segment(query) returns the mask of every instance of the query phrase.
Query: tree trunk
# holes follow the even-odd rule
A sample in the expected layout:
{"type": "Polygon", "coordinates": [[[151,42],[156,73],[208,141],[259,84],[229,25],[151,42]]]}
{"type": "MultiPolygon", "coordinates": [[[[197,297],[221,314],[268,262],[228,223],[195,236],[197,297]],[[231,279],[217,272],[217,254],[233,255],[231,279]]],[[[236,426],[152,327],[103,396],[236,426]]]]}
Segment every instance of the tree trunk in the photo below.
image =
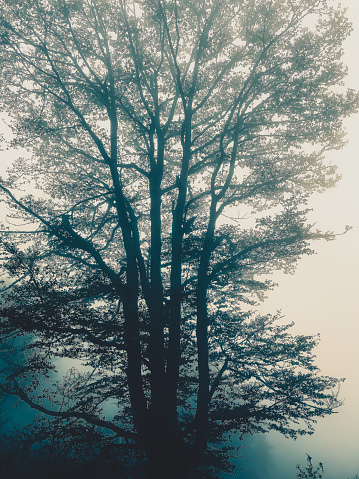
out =
{"type": "Polygon", "coordinates": [[[191,479],[194,466],[192,459],[191,451],[188,445],[185,444],[182,438],[165,435],[159,436],[160,432],[153,437],[146,454],[147,456],[146,472],[145,479],[191,479]]]}

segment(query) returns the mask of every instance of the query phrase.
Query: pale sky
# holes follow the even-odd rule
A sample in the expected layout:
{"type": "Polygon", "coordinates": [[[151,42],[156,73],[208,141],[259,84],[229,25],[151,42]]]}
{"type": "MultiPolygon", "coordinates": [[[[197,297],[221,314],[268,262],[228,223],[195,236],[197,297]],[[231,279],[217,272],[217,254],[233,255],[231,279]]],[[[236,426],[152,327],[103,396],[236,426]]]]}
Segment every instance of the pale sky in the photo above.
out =
{"type": "MultiPolygon", "coordinates": [[[[281,309],[287,321],[296,321],[295,331],[302,334],[321,333],[321,343],[317,350],[317,363],[326,375],[347,378],[341,389],[341,397],[346,400],[339,413],[319,421],[314,436],[301,438],[295,442],[273,436],[271,452],[275,463],[287,464],[288,472],[282,477],[287,479],[295,475],[289,475],[290,464],[305,463],[304,453],[308,452],[316,463],[323,460],[327,479],[348,479],[359,473],[359,268],[359,114],[346,121],[348,143],[345,149],[328,154],[328,159],[339,166],[339,172],[344,176],[335,188],[320,195],[313,196],[311,220],[323,229],[341,233],[348,224],[354,228],[333,242],[319,242],[315,244],[317,255],[303,258],[293,276],[280,274],[274,277],[280,286],[271,293],[264,306],[266,310],[281,309]]],[[[344,62],[350,67],[346,84],[359,91],[359,0],[342,0],[341,4],[348,7],[347,15],[353,24],[354,30],[350,38],[346,41],[344,62]]],[[[281,472],[278,468],[277,479],[282,479],[281,472]]]]}

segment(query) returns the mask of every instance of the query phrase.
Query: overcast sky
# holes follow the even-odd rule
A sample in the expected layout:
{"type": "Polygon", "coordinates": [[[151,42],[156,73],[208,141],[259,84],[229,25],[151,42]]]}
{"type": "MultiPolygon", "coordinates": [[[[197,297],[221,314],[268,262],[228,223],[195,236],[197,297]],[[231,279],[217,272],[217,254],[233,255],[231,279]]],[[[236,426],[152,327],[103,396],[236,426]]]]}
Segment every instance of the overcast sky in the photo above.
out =
{"type": "MultiPolygon", "coordinates": [[[[317,362],[324,374],[347,378],[341,389],[341,395],[346,404],[336,414],[319,421],[314,436],[301,438],[295,442],[272,435],[270,442],[271,471],[275,479],[288,479],[296,475],[288,473],[297,462],[305,463],[305,451],[313,456],[314,462],[324,461],[326,479],[346,479],[359,473],[359,279],[359,114],[346,120],[348,145],[342,150],[328,154],[328,160],[338,165],[343,178],[335,188],[312,198],[311,205],[314,209],[310,218],[321,228],[341,233],[348,224],[354,228],[343,236],[338,236],[336,241],[327,243],[323,242],[315,244],[317,255],[301,259],[295,275],[275,275],[279,287],[271,293],[264,306],[268,310],[281,309],[287,321],[296,321],[295,331],[305,334],[321,333],[321,343],[317,350],[317,362]]],[[[342,0],[341,5],[348,7],[347,15],[353,24],[354,31],[345,45],[345,62],[349,68],[347,86],[359,90],[359,0],[342,0]]],[[[271,475],[262,475],[260,479],[271,479],[271,475]]]]}

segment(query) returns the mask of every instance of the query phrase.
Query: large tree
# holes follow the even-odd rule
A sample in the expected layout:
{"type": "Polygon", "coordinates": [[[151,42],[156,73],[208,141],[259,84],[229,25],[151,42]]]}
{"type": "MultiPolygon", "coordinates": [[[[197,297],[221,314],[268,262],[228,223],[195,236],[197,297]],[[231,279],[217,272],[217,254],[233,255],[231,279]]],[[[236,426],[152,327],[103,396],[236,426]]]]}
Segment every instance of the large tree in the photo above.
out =
{"type": "Polygon", "coordinates": [[[302,254],[311,254],[310,240],[334,238],[332,233],[319,232],[307,223],[307,200],[311,193],[333,186],[337,179],[335,169],[324,161],[325,151],[343,146],[342,119],[357,108],[358,96],[341,85],[346,70],[341,61],[341,44],[351,30],[342,10],[331,8],[326,0],[21,0],[1,0],[1,109],[9,114],[13,148],[25,148],[30,154],[16,162],[7,179],[0,182],[3,198],[12,208],[13,226],[3,229],[3,266],[6,272],[1,322],[4,341],[28,334],[27,353],[20,362],[12,355],[4,357],[2,392],[19,397],[31,407],[70,428],[91,425],[121,451],[138,448],[146,456],[148,478],[188,477],[216,453],[231,431],[239,434],[275,429],[292,436],[310,431],[315,418],[330,413],[337,404],[331,393],[338,381],[320,375],[312,360],[316,338],[289,335],[288,327],[276,323],[277,317],[257,315],[249,310],[271,285],[267,275],[275,270],[291,271],[302,254]],[[54,358],[78,359],[86,366],[55,385],[53,378],[54,358]],[[103,414],[101,407],[112,401],[116,414],[103,414]]]}

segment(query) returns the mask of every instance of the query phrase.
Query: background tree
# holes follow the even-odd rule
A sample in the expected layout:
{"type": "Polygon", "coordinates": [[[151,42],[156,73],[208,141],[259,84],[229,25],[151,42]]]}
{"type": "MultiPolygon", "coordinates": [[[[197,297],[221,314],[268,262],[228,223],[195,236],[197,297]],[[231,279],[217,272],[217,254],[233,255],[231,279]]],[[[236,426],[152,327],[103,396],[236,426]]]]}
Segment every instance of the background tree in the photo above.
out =
{"type": "Polygon", "coordinates": [[[336,184],[335,168],[323,162],[325,151],[343,146],[342,119],[357,109],[358,95],[340,86],[346,70],[340,61],[341,44],[351,30],[342,10],[330,8],[325,0],[196,1],[52,0],[25,1],[1,0],[1,108],[11,116],[12,147],[25,147],[32,155],[17,161],[7,179],[0,182],[5,201],[13,207],[15,226],[3,232],[3,261],[7,282],[3,289],[2,332],[5,338],[31,333],[28,361],[8,365],[3,372],[2,392],[19,397],[37,411],[67,423],[72,419],[112,434],[113,443],[144,451],[148,477],[190,477],[201,464],[220,465],[228,432],[245,433],[275,429],[290,436],[310,432],[314,418],[328,414],[339,404],[332,391],[339,381],[319,375],[312,354],[317,338],[290,335],[286,326],[276,324],[277,317],[255,315],[248,308],[273,285],[265,278],[274,270],[292,271],[301,255],[312,253],[308,243],[316,238],[333,239],[334,234],[318,232],[306,222],[308,195],[336,184]],[[53,384],[53,358],[78,359],[91,370],[53,384]],[[42,193],[21,195],[21,191],[29,183],[42,193]],[[103,414],[110,401],[115,404],[115,414],[103,414]]]}
{"type": "Polygon", "coordinates": [[[297,474],[297,478],[302,479],[319,478],[319,479],[323,478],[324,470],[324,468],[323,463],[319,462],[318,466],[314,467],[312,463],[312,458],[308,453],[307,455],[307,465],[306,469],[301,469],[303,468],[299,465],[296,466],[297,470],[298,470],[297,474]]]}

